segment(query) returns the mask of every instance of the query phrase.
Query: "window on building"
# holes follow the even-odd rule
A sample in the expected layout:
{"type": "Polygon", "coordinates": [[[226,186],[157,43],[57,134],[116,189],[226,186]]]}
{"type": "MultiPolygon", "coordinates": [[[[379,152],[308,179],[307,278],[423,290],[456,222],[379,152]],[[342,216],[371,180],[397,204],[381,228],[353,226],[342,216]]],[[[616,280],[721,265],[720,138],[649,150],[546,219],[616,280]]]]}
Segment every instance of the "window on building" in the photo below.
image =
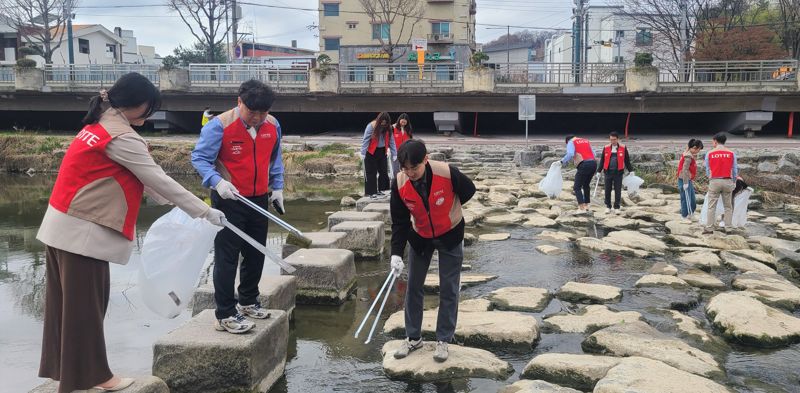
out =
{"type": "Polygon", "coordinates": [[[85,39],[80,39],[79,37],[78,42],[79,46],[78,44],[79,53],[88,54],[90,53],[90,48],[89,41],[85,39]]]}
{"type": "Polygon", "coordinates": [[[117,58],[116,53],[116,45],[110,44],[106,44],[106,57],[110,58],[115,59],[117,58]]]}
{"type": "Polygon", "coordinates": [[[353,30],[357,28],[357,23],[347,23],[347,27],[349,30],[353,30]]]}
{"type": "Polygon", "coordinates": [[[339,16],[339,4],[337,3],[325,3],[327,4],[323,4],[324,17],[325,16],[330,16],[332,17],[339,16]]]}
{"type": "Polygon", "coordinates": [[[625,31],[623,30],[617,30],[615,36],[617,39],[622,38],[625,36],[625,31]]]}
{"type": "Polygon", "coordinates": [[[624,57],[622,56],[614,56],[613,59],[613,63],[624,63],[624,57]]]}
{"type": "Polygon", "coordinates": [[[652,45],[653,41],[653,37],[651,29],[647,28],[640,28],[637,30],[635,44],[638,46],[648,46],[652,45]]]}
{"type": "Polygon", "coordinates": [[[328,51],[329,50],[339,50],[340,44],[340,38],[325,38],[324,41],[324,50],[328,51]]]}
{"type": "Polygon", "coordinates": [[[445,36],[449,36],[450,32],[450,23],[448,22],[435,22],[433,23],[432,24],[432,34],[436,35],[445,36]]]}
{"type": "Polygon", "coordinates": [[[372,24],[372,39],[379,39],[388,40],[390,37],[390,25],[385,23],[379,24],[372,24]]]}

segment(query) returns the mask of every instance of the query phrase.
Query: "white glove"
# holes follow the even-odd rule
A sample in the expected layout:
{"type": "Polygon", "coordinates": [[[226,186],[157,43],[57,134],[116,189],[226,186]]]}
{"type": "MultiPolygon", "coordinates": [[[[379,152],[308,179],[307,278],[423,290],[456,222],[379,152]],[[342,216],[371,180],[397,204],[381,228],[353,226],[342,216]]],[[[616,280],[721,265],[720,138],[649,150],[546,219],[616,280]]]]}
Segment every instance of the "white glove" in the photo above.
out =
{"type": "Polygon", "coordinates": [[[683,190],[688,190],[689,186],[689,183],[687,182],[685,183],[683,183],[683,190]]]}
{"type": "Polygon", "coordinates": [[[365,159],[365,155],[361,153],[359,153],[359,156],[362,161],[365,159]]]}
{"type": "Polygon", "coordinates": [[[215,187],[216,190],[223,199],[237,199],[234,193],[238,193],[238,191],[228,180],[221,179],[215,187]]]}
{"type": "Polygon", "coordinates": [[[629,176],[635,176],[635,172],[631,171],[629,172],[629,176]]]}
{"type": "Polygon", "coordinates": [[[270,204],[278,203],[279,209],[275,208],[282,214],[285,212],[284,203],[283,190],[282,189],[278,190],[273,190],[269,199],[270,204]]]}
{"type": "Polygon", "coordinates": [[[204,214],[203,218],[210,222],[211,224],[219,226],[224,226],[223,220],[225,219],[224,213],[219,210],[211,208],[204,214]]]}
{"type": "Polygon", "coordinates": [[[391,263],[390,265],[392,270],[391,271],[395,276],[399,276],[402,274],[404,267],[404,263],[401,256],[393,255],[391,257],[391,263]]]}

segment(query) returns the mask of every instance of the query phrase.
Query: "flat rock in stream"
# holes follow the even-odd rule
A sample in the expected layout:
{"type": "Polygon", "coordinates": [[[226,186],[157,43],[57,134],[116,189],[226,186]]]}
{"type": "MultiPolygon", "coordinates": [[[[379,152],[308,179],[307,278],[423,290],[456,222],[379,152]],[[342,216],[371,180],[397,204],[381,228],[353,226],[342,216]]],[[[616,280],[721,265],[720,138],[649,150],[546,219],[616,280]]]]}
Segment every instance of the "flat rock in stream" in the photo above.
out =
{"type": "Polygon", "coordinates": [[[653,274],[649,274],[642,277],[633,285],[638,288],[645,287],[659,287],[663,286],[677,288],[684,288],[690,286],[687,282],[680,278],[671,275],[653,274]]]}
{"type": "Polygon", "coordinates": [[[668,246],[662,241],[637,231],[623,230],[610,232],[603,240],[620,246],[652,252],[662,252],[668,249],[668,246]]]}
{"type": "Polygon", "coordinates": [[[638,257],[647,257],[650,253],[646,251],[631,248],[615,244],[599,239],[592,237],[580,237],[576,242],[579,247],[603,253],[613,253],[638,257]]]}
{"type": "Polygon", "coordinates": [[[762,251],[749,249],[741,249],[739,250],[730,250],[729,252],[735,255],[752,260],[762,263],[775,270],[777,261],[775,257],[771,254],[762,251]]]}
{"type": "Polygon", "coordinates": [[[649,307],[664,308],[682,311],[687,311],[696,308],[700,301],[700,297],[696,290],[689,288],[682,288],[678,289],[670,287],[647,287],[641,288],[628,294],[633,302],[641,307],[649,307]]]}
{"type": "Polygon", "coordinates": [[[721,376],[724,374],[720,366],[712,355],[691,346],[680,340],[664,334],[642,321],[631,321],[602,329],[589,336],[582,344],[583,351],[620,356],[639,356],[661,361],[669,365],[694,374],[709,377],[721,376]]]}
{"type": "Polygon", "coordinates": [[[677,268],[670,264],[663,262],[657,262],[649,269],[648,269],[647,273],[652,274],[658,274],[675,276],[678,272],[677,268]]]}
{"type": "Polygon", "coordinates": [[[470,299],[459,302],[458,312],[483,312],[492,310],[492,303],[487,299],[477,298],[479,299],[470,299]]]}
{"type": "Polygon", "coordinates": [[[528,287],[504,287],[496,290],[490,293],[489,298],[495,309],[500,310],[528,312],[540,312],[545,308],[551,299],[551,295],[547,289],[528,287]]]}
{"type": "Polygon", "coordinates": [[[664,238],[668,243],[680,246],[691,247],[706,247],[707,243],[702,239],[692,236],[679,235],[671,234],[673,235],[668,235],[664,238]]]}
{"type": "Polygon", "coordinates": [[[573,282],[567,282],[556,292],[556,297],[564,301],[575,303],[584,303],[595,304],[613,302],[619,301],[622,297],[622,292],[620,288],[612,286],[600,284],[583,283],[573,282]]]}
{"type": "Polygon", "coordinates": [[[767,274],[751,272],[746,272],[735,277],[732,282],[732,287],[736,289],[744,290],[755,294],[762,299],[768,304],[792,310],[800,306],[800,289],[790,281],[778,274],[767,274]]]}
{"type": "Polygon", "coordinates": [[[716,341],[714,337],[710,335],[707,331],[703,329],[701,322],[693,318],[678,311],[672,310],[665,310],[671,318],[675,321],[677,330],[681,332],[685,336],[703,343],[708,343],[716,341]]]}
{"type": "Polygon", "coordinates": [[[714,252],[710,251],[696,251],[681,255],[678,260],[683,263],[700,269],[707,270],[720,267],[720,258],[714,252]]]}
{"type": "Polygon", "coordinates": [[[555,219],[556,223],[560,225],[571,227],[585,227],[592,222],[592,218],[590,216],[578,215],[580,216],[570,215],[562,215],[555,219]]]}
{"type": "MultiPolygon", "coordinates": [[[[488,282],[497,278],[498,276],[481,274],[462,274],[460,279],[461,289],[463,289],[488,282]]],[[[426,293],[438,293],[439,291],[440,285],[438,273],[430,273],[425,276],[424,289],[426,293]]]]}
{"type": "MultiPolygon", "coordinates": [[[[455,333],[456,341],[462,342],[466,345],[487,347],[496,346],[533,346],[539,339],[539,326],[535,317],[516,312],[504,311],[470,312],[463,312],[459,311],[455,333]]],[[[393,336],[405,336],[404,311],[398,311],[390,316],[384,324],[384,332],[393,336]]],[[[435,340],[435,334],[438,309],[423,311],[422,331],[425,338],[435,340]]]]}
{"type": "Polygon", "coordinates": [[[599,221],[598,224],[603,227],[613,229],[635,229],[640,227],[640,221],[614,215],[599,221]]]}
{"type": "Polygon", "coordinates": [[[775,270],[764,264],[734,254],[726,251],[722,251],[720,256],[725,265],[732,267],[743,272],[751,272],[767,274],[774,274],[775,270]]]}
{"type": "Polygon", "coordinates": [[[582,393],[578,390],[561,386],[540,380],[521,380],[504,387],[499,390],[498,393],[582,393]]]}
{"type": "Polygon", "coordinates": [[[558,223],[553,219],[544,216],[539,214],[532,214],[527,216],[527,220],[522,224],[523,227],[530,228],[540,228],[557,227],[558,223]]]}
{"type": "Polygon", "coordinates": [[[690,269],[684,273],[678,275],[678,278],[681,279],[690,285],[695,287],[714,290],[725,289],[726,285],[716,277],[710,274],[704,272],[698,269],[690,269]]]}
{"type": "Polygon", "coordinates": [[[756,295],[746,292],[725,292],[717,295],[710,299],[705,309],[709,319],[727,341],[758,347],[776,347],[788,345],[800,341],[800,319],[787,314],[780,310],[766,305],[754,298],[756,295]]]}
{"type": "Polygon", "coordinates": [[[482,234],[478,236],[478,240],[483,242],[492,241],[501,241],[506,240],[510,238],[510,233],[496,233],[492,234],[482,234]]]}
{"type": "Polygon", "coordinates": [[[591,333],[597,330],[620,323],[623,323],[642,319],[642,315],[634,311],[628,311],[616,312],[603,305],[588,305],[574,314],[558,314],[545,317],[543,321],[543,330],[548,332],[563,333],[591,333]]]}
{"type": "Polygon", "coordinates": [[[578,236],[572,233],[560,231],[553,231],[545,230],[535,236],[537,239],[567,242],[574,240],[578,238],[578,236]]]}
{"type": "Polygon", "coordinates": [[[498,358],[490,352],[480,349],[461,346],[452,344],[448,346],[450,356],[446,362],[436,362],[433,358],[436,344],[432,342],[425,342],[422,348],[411,352],[408,356],[402,359],[394,359],[394,353],[403,344],[403,340],[392,340],[383,345],[381,352],[383,356],[383,369],[389,378],[405,379],[417,381],[428,381],[447,380],[465,378],[487,378],[501,380],[505,379],[513,373],[513,368],[509,363],[498,358]]]}
{"type": "Polygon", "coordinates": [[[795,252],[800,252],[800,241],[794,241],[784,240],[766,236],[750,236],[749,239],[753,241],[757,242],[763,246],[773,250],[783,249],[795,252]]]}
{"type": "Polygon", "coordinates": [[[699,230],[698,228],[691,225],[682,221],[676,220],[671,221],[667,221],[665,225],[670,234],[674,235],[678,235],[692,237],[696,235],[699,230]]]}
{"type": "Polygon", "coordinates": [[[739,235],[728,235],[714,232],[714,234],[702,235],[702,237],[705,241],[708,247],[721,250],[736,250],[749,248],[749,246],[746,239],[739,235]]]}
{"type": "Polygon", "coordinates": [[[522,214],[516,213],[511,213],[507,214],[485,217],[484,223],[488,225],[513,225],[518,224],[526,220],[526,216],[522,214]]]}
{"type": "Polygon", "coordinates": [[[691,392],[704,393],[732,393],[729,389],[709,379],[673,367],[660,361],[638,357],[624,358],[617,366],[610,369],[606,375],[595,385],[593,393],[687,393],[691,392]]]}
{"type": "Polygon", "coordinates": [[[549,245],[540,245],[536,247],[536,250],[543,254],[548,255],[552,255],[557,254],[562,252],[563,250],[557,247],[549,245]]]}
{"type": "Polygon", "coordinates": [[[546,353],[534,357],[526,366],[521,374],[521,378],[547,381],[553,383],[585,391],[591,391],[597,382],[605,376],[611,368],[619,364],[623,360],[617,357],[581,354],[551,353],[546,353]]]}

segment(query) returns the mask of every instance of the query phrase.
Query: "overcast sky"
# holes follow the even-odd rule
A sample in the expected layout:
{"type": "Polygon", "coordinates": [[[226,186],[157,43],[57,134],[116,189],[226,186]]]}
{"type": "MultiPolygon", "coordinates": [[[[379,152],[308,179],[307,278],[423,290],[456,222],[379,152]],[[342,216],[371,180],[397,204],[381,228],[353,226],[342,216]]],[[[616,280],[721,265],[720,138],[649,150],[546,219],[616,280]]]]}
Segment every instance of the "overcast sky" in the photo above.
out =
{"type": "MultiPolygon", "coordinates": [[[[163,6],[164,0],[80,0],[74,24],[101,24],[110,30],[117,26],[134,31],[139,45],[153,45],[161,56],[169,55],[178,44],[188,45],[196,41],[177,14],[169,13],[167,7],[163,6]],[[130,5],[143,6],[139,8],[113,8],[130,5]]],[[[477,19],[478,25],[476,33],[478,42],[483,43],[505,34],[505,28],[492,28],[479,24],[490,24],[545,28],[569,28],[571,24],[571,9],[573,5],[572,0],[477,0],[478,6],[477,19]]],[[[318,23],[318,13],[314,11],[269,8],[252,5],[242,5],[243,19],[240,23],[240,31],[253,31],[259,42],[271,43],[288,46],[294,38],[300,47],[315,50],[319,49],[315,30],[309,30],[307,26],[318,23]]],[[[318,5],[318,0],[242,0],[246,3],[316,9],[318,5]]],[[[593,4],[602,4],[603,0],[593,0],[593,4]]],[[[521,28],[511,28],[512,32],[521,28]]]]}

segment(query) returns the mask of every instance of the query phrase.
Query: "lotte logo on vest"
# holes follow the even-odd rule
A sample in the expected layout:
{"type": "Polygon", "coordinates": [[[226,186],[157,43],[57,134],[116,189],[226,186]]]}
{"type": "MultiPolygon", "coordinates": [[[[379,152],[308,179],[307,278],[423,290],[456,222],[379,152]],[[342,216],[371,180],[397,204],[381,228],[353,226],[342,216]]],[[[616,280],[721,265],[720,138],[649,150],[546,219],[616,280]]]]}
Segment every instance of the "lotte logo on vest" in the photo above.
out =
{"type": "MultiPolygon", "coordinates": [[[[445,200],[444,196],[441,196],[436,200],[435,204],[436,206],[440,206],[444,204],[445,200]]],[[[444,191],[443,190],[439,190],[434,193],[434,196],[440,195],[444,193],[444,191]]]]}

